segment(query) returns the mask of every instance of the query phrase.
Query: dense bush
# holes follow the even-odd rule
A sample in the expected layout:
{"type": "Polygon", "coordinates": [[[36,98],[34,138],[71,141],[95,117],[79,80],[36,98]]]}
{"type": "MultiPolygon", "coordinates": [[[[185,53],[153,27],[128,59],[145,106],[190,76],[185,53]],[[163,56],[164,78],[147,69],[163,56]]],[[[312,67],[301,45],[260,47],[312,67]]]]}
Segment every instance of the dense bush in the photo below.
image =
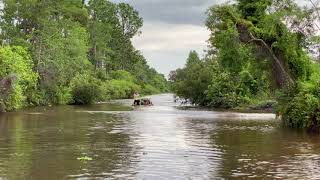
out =
{"type": "Polygon", "coordinates": [[[283,114],[283,119],[285,126],[295,128],[299,128],[308,129],[314,131],[319,131],[320,127],[320,68],[314,65],[314,71],[315,71],[309,81],[299,82],[295,88],[289,93],[285,96],[283,96],[288,98],[280,98],[279,100],[282,104],[280,105],[279,114],[283,114]]]}
{"type": "Polygon", "coordinates": [[[283,115],[283,119],[284,123],[287,127],[298,128],[315,129],[319,129],[320,127],[320,96],[316,96],[312,94],[308,93],[299,93],[298,95],[294,97],[292,101],[289,102],[283,115]]]}
{"type": "Polygon", "coordinates": [[[68,103],[72,104],[76,104],[80,105],[91,104],[95,102],[96,101],[101,101],[106,99],[107,98],[103,93],[103,82],[93,76],[94,75],[88,74],[79,74],[72,80],[71,84],[71,88],[72,100],[68,103]]]}
{"type": "Polygon", "coordinates": [[[132,73],[122,70],[116,70],[118,71],[113,71],[110,73],[111,79],[120,80],[122,80],[130,82],[134,82],[135,78],[130,74],[132,73]]]}
{"type": "Polygon", "coordinates": [[[213,107],[220,108],[234,108],[242,104],[244,104],[248,103],[246,98],[246,94],[241,94],[242,90],[239,86],[241,84],[235,78],[230,75],[231,74],[220,72],[222,73],[216,73],[214,77],[213,78],[212,83],[208,88],[207,93],[207,97],[209,101],[208,105],[213,107]]]}
{"type": "MultiPolygon", "coordinates": [[[[174,91],[178,96],[190,100],[193,104],[208,106],[218,108],[236,108],[240,106],[247,106],[255,102],[255,99],[266,100],[262,98],[269,98],[269,89],[270,80],[266,77],[267,72],[257,65],[256,61],[250,52],[251,48],[238,45],[234,50],[227,53],[227,47],[231,46],[231,42],[224,41],[219,44],[224,47],[224,51],[221,51],[219,56],[211,59],[206,59],[200,60],[195,52],[191,52],[187,61],[186,65],[183,69],[179,69],[171,73],[170,80],[173,81],[173,87],[174,91]]],[[[228,30],[225,36],[231,36],[234,38],[229,37],[230,41],[236,41],[237,35],[234,34],[230,35],[228,30]]]]}
{"type": "Polygon", "coordinates": [[[122,70],[117,70],[119,71],[112,71],[110,74],[111,80],[105,82],[103,86],[103,91],[106,96],[110,99],[115,99],[130,98],[134,92],[135,91],[140,91],[141,87],[135,83],[135,77],[130,73],[126,71],[122,70]]]}
{"type": "MultiPolygon", "coordinates": [[[[14,110],[20,108],[29,104],[28,99],[30,99],[28,91],[33,91],[36,89],[36,85],[38,77],[38,74],[32,71],[33,63],[30,56],[26,50],[21,47],[15,46],[13,47],[6,47],[0,48],[0,80],[9,76],[14,76],[12,84],[12,88],[10,92],[8,96],[4,96],[0,94],[0,100],[5,106],[4,110],[14,110]]],[[[11,88],[11,87],[3,87],[6,88],[11,88]]]]}
{"type": "Polygon", "coordinates": [[[56,86],[48,86],[44,88],[39,90],[36,95],[36,99],[33,99],[34,104],[39,105],[49,105],[53,104],[57,105],[60,104],[67,104],[72,100],[71,87],[61,86],[54,85],[56,86]]]}
{"type": "Polygon", "coordinates": [[[99,96],[101,96],[101,92],[99,88],[96,84],[91,84],[88,83],[84,84],[79,84],[73,88],[72,93],[74,104],[81,105],[91,104],[95,102],[95,101],[99,99],[99,96]]]}
{"type": "Polygon", "coordinates": [[[151,85],[148,84],[144,86],[141,91],[141,94],[145,95],[158,94],[162,92],[165,92],[163,91],[162,91],[159,89],[151,85]]]}
{"type": "Polygon", "coordinates": [[[138,91],[138,93],[141,89],[141,87],[133,82],[122,80],[110,80],[112,81],[108,81],[105,86],[106,90],[105,93],[110,96],[111,99],[116,99],[131,98],[132,94],[136,91],[138,91]]]}

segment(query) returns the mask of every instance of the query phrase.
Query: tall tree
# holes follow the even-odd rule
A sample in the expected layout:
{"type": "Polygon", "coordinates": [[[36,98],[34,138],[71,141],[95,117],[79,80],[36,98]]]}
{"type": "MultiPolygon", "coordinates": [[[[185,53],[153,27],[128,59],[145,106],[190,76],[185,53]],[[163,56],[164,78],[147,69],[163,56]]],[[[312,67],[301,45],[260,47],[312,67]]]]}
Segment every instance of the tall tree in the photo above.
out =
{"type": "Polygon", "coordinates": [[[115,17],[116,11],[116,5],[106,0],[91,0],[88,5],[89,17],[89,25],[88,29],[90,34],[90,41],[91,47],[89,55],[90,59],[94,64],[96,69],[99,67],[102,68],[104,64],[106,64],[109,56],[107,55],[111,53],[110,43],[113,29],[118,21],[116,15],[115,17]]]}
{"type": "Polygon", "coordinates": [[[121,3],[117,5],[116,17],[118,21],[115,25],[114,29],[112,33],[112,39],[110,45],[112,49],[113,53],[111,56],[112,65],[114,69],[118,69],[125,70],[132,69],[133,65],[136,61],[136,51],[132,45],[131,38],[140,33],[140,29],[143,25],[143,21],[139,14],[133,7],[125,3],[121,3]]]}
{"type": "Polygon", "coordinates": [[[120,28],[121,28],[122,34],[125,38],[130,39],[138,33],[140,33],[140,28],[141,28],[143,24],[143,20],[139,15],[138,11],[134,10],[134,8],[128,4],[124,3],[119,3],[121,4],[118,4],[117,12],[117,16],[118,16],[120,28]]]}
{"type": "Polygon", "coordinates": [[[187,59],[187,65],[192,65],[190,64],[198,63],[200,60],[199,56],[197,52],[193,50],[192,52],[191,50],[187,59]]]}

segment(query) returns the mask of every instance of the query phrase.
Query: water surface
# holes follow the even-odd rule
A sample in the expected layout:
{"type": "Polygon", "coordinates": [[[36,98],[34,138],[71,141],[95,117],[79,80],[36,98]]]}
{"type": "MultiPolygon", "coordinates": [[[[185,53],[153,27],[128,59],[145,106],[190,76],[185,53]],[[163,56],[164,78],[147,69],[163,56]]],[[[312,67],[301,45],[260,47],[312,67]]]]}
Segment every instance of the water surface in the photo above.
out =
{"type": "Polygon", "coordinates": [[[248,114],[221,112],[186,110],[180,110],[176,108],[171,94],[165,94],[151,97],[156,106],[134,108],[130,107],[131,100],[117,101],[123,105],[115,104],[103,104],[83,107],[75,106],[41,107],[14,113],[0,114],[0,179],[247,179],[251,178],[270,179],[320,179],[320,137],[283,129],[280,123],[273,114],[248,114]]]}

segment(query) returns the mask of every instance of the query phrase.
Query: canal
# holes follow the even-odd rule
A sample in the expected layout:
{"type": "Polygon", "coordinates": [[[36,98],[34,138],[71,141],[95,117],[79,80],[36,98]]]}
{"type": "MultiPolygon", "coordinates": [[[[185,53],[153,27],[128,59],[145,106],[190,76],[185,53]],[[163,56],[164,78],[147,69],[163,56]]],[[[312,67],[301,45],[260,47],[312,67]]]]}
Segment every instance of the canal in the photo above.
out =
{"type": "Polygon", "coordinates": [[[73,106],[39,107],[18,112],[4,114],[0,115],[0,179],[164,179],[257,179],[315,179],[320,178],[320,136],[314,136],[282,128],[280,123],[273,114],[251,114],[197,110],[184,110],[177,108],[178,104],[173,103],[173,96],[169,94],[151,96],[155,106],[130,108],[131,100],[116,101],[112,103],[87,106],[73,106]]]}

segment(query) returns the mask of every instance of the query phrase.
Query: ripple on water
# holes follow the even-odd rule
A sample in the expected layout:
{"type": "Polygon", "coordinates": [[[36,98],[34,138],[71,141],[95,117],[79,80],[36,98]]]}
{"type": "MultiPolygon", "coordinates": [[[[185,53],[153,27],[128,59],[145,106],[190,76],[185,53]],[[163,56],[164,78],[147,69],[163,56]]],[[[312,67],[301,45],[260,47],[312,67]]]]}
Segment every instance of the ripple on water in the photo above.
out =
{"type": "Polygon", "coordinates": [[[273,160],[269,161],[260,161],[257,159],[238,159],[239,165],[241,166],[236,169],[232,170],[231,176],[239,178],[240,177],[254,177],[258,178],[272,177],[278,179],[288,179],[286,178],[295,179],[320,179],[319,171],[320,173],[319,159],[319,155],[309,154],[302,154],[288,157],[283,157],[277,161],[273,160]]]}
{"type": "MultiPolygon", "coordinates": [[[[37,179],[45,179],[49,176],[56,179],[171,179],[249,179],[319,179],[320,165],[320,150],[319,139],[303,136],[294,132],[286,131],[280,128],[274,114],[252,114],[208,111],[182,110],[175,108],[176,104],[172,103],[172,95],[163,95],[152,98],[154,103],[159,106],[147,107],[138,107],[130,111],[125,111],[131,108],[112,108],[108,105],[104,104],[85,107],[54,107],[49,111],[40,112],[46,116],[31,116],[27,114],[15,113],[0,119],[0,177],[14,177],[15,173],[20,171],[37,179]],[[89,156],[93,161],[84,162],[77,160],[82,156],[89,156]]],[[[130,99],[124,103],[133,103],[130,99]]],[[[21,179],[31,178],[26,176],[21,179]]]]}

